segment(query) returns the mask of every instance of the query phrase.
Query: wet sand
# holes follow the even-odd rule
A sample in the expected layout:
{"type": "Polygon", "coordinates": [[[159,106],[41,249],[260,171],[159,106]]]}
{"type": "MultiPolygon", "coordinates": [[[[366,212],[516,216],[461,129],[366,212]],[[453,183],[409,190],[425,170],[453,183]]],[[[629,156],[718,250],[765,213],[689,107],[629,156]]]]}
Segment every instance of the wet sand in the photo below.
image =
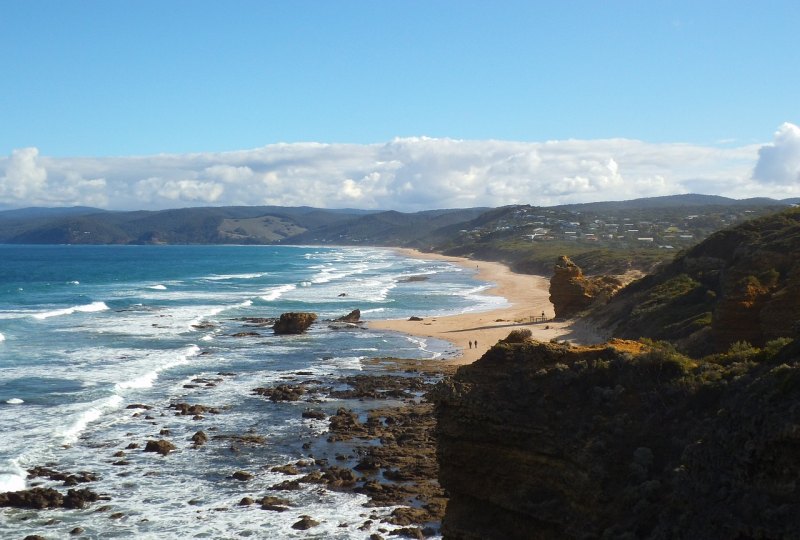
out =
{"type": "Polygon", "coordinates": [[[378,320],[369,322],[370,328],[396,331],[422,337],[432,337],[449,341],[460,349],[460,355],[446,361],[458,364],[466,364],[474,362],[499,340],[506,337],[512,330],[526,328],[531,330],[533,339],[548,341],[552,339],[565,340],[580,344],[591,344],[603,341],[592,329],[579,321],[571,320],[552,321],[554,314],[553,307],[549,300],[549,279],[544,276],[517,274],[501,263],[488,262],[421,252],[410,249],[397,249],[403,256],[432,260],[444,260],[478,271],[475,278],[495,284],[483,294],[502,296],[508,300],[509,305],[495,310],[424,319],[420,321],[398,320],[378,320]],[[532,317],[542,317],[543,312],[547,322],[531,322],[532,317]]]}

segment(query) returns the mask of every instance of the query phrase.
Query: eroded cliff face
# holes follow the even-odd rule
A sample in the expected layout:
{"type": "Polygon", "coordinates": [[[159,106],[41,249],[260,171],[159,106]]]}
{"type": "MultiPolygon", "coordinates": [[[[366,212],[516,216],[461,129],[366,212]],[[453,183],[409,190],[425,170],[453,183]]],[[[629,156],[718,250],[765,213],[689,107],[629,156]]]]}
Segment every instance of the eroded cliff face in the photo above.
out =
{"type": "Polygon", "coordinates": [[[442,528],[447,539],[678,538],[798,538],[800,531],[800,345],[786,345],[781,352],[698,363],[664,350],[650,350],[636,342],[614,341],[604,346],[580,347],[535,342],[509,343],[500,342],[476,363],[460,368],[455,376],[440,383],[430,395],[436,405],[440,483],[451,496],[442,528]]]}
{"type": "Polygon", "coordinates": [[[605,303],[623,286],[622,282],[614,277],[604,276],[592,278],[586,277],[578,266],[566,256],[560,256],[556,262],[553,275],[550,281],[550,300],[554,307],[556,318],[566,318],[571,317],[585,310],[594,304],[605,303]]]}

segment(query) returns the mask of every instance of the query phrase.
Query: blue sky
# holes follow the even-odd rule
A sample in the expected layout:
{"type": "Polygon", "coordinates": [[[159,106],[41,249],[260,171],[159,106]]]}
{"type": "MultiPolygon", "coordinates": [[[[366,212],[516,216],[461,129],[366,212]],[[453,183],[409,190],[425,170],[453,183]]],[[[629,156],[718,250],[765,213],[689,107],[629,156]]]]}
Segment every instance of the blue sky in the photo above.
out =
{"type": "MultiPolygon", "coordinates": [[[[64,165],[69,158],[204,154],[262,148],[276,143],[387,144],[396,139],[426,137],[441,140],[529,142],[625,139],[654,145],[680,143],[703,147],[744,149],[756,144],[771,144],[785,122],[796,127],[799,119],[800,57],[797,36],[800,2],[642,1],[326,1],[73,1],[4,0],[0,12],[0,157],[6,188],[0,187],[0,204],[23,204],[26,192],[7,170],[18,171],[13,152],[36,149],[16,160],[61,159],[60,173],[45,173],[45,183],[70,176],[64,165]]],[[[666,177],[676,191],[705,176],[697,172],[673,181],[665,171],[641,178],[666,177]]],[[[97,180],[96,165],[71,174],[97,180]]],[[[749,148],[749,171],[755,167],[759,149],[749,148]]],[[[173,180],[197,180],[203,174],[193,171],[173,180]]],[[[608,153],[625,173],[624,156],[608,153]]],[[[551,178],[570,178],[568,169],[551,178]]],[[[338,180],[362,181],[351,174],[338,180]]]]}

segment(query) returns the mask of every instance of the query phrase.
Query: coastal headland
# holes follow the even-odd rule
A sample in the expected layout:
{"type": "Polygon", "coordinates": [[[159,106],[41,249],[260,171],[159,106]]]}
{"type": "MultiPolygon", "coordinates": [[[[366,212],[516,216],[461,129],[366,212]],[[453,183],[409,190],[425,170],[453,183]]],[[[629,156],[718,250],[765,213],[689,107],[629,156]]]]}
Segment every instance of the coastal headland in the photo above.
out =
{"type": "Polygon", "coordinates": [[[460,348],[460,354],[444,361],[456,365],[470,364],[479,358],[499,340],[506,337],[512,330],[529,329],[534,339],[541,341],[559,340],[583,344],[599,343],[604,340],[593,329],[584,323],[574,320],[554,320],[553,307],[549,300],[549,279],[543,276],[514,273],[503,263],[475,260],[432,253],[426,253],[413,249],[397,247],[396,251],[404,256],[423,259],[447,261],[476,271],[475,278],[493,284],[483,293],[503,297],[508,300],[508,305],[488,311],[468,312],[450,316],[428,317],[418,320],[399,319],[369,321],[369,328],[395,331],[423,337],[430,337],[448,341],[460,348]],[[546,321],[532,322],[543,317],[546,321]]]}

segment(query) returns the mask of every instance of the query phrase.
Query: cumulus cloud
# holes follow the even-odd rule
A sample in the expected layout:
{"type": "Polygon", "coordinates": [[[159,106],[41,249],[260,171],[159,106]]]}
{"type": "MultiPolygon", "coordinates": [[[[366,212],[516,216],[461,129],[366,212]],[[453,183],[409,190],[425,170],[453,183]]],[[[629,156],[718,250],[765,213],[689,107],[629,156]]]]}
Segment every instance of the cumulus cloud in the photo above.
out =
{"type": "Polygon", "coordinates": [[[683,144],[655,144],[626,139],[548,141],[544,142],[472,141],[415,137],[368,145],[311,143],[279,144],[233,152],[97,158],[57,158],[41,156],[36,148],[19,149],[0,161],[0,202],[14,206],[83,204],[116,209],[155,209],[205,205],[270,205],[396,209],[406,211],[450,207],[493,206],[524,203],[542,205],[622,199],[692,192],[732,196],[791,196],[798,183],[800,167],[800,131],[795,125],[783,124],[770,144],[729,148],[683,144]]]}
{"type": "Polygon", "coordinates": [[[774,140],[771,144],[765,145],[759,150],[759,157],[753,173],[753,178],[762,182],[796,190],[800,181],[800,127],[790,123],[783,123],[774,134],[774,140]]]}

